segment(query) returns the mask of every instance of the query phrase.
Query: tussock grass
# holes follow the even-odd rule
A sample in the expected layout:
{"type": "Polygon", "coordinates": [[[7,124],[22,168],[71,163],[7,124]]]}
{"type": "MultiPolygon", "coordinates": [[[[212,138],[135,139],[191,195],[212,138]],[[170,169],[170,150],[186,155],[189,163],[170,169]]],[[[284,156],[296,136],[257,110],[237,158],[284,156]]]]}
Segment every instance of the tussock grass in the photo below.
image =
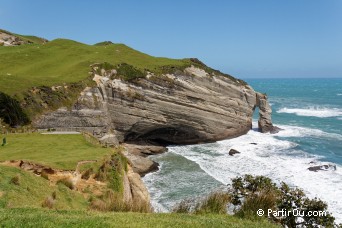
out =
{"type": "Polygon", "coordinates": [[[173,208],[172,212],[177,213],[184,213],[205,214],[226,214],[227,212],[227,206],[231,199],[231,196],[226,192],[221,191],[217,191],[211,193],[204,198],[203,199],[199,199],[196,201],[191,200],[187,199],[182,201],[173,208]]]}
{"type": "Polygon", "coordinates": [[[229,202],[231,198],[229,194],[225,192],[214,192],[210,194],[206,197],[206,198],[198,203],[195,208],[195,213],[200,214],[210,213],[221,214],[226,214],[227,212],[227,205],[229,202]]]}
{"type": "Polygon", "coordinates": [[[252,219],[259,218],[261,218],[256,215],[256,212],[260,209],[267,212],[268,208],[274,210],[278,199],[277,197],[277,193],[273,191],[260,191],[262,192],[254,193],[252,194],[247,197],[246,198],[241,207],[235,214],[237,216],[243,218],[248,218],[252,219]]]}
{"type": "Polygon", "coordinates": [[[0,190],[3,194],[0,198],[0,208],[28,208],[26,207],[35,208],[41,208],[44,201],[49,197],[55,200],[54,209],[84,209],[88,208],[88,203],[81,193],[71,190],[67,187],[61,184],[54,186],[50,185],[49,181],[32,173],[17,168],[0,165],[0,190]],[[14,177],[18,177],[20,181],[20,185],[12,184],[10,180],[14,177]]]}

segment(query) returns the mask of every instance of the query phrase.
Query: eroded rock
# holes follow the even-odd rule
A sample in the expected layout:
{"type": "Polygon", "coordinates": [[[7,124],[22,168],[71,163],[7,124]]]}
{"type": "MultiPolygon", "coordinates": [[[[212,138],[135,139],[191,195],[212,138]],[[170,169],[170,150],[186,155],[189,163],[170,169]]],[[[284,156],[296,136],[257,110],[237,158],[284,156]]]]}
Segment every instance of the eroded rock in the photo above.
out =
{"type": "Polygon", "coordinates": [[[336,165],[331,164],[328,164],[324,165],[319,165],[310,167],[307,169],[314,172],[321,171],[326,171],[330,170],[335,171],[336,169],[336,165]]]}
{"type": "Polygon", "coordinates": [[[42,116],[33,122],[37,128],[54,128],[58,129],[69,128],[88,131],[101,138],[107,134],[114,134],[119,142],[135,142],[159,145],[182,144],[189,144],[209,142],[236,137],[246,133],[251,129],[253,112],[256,106],[260,106],[260,119],[259,124],[263,132],[274,130],[270,117],[271,111],[266,98],[256,94],[252,88],[241,81],[217,74],[211,75],[193,66],[175,74],[168,74],[160,76],[156,76],[151,73],[145,78],[140,78],[132,82],[125,81],[118,79],[110,79],[110,77],[94,74],[94,79],[97,84],[97,88],[85,88],[72,110],[62,109],[42,116]]]}
{"type": "Polygon", "coordinates": [[[234,149],[230,149],[229,154],[231,156],[235,156],[233,155],[238,154],[242,153],[234,149]]]}

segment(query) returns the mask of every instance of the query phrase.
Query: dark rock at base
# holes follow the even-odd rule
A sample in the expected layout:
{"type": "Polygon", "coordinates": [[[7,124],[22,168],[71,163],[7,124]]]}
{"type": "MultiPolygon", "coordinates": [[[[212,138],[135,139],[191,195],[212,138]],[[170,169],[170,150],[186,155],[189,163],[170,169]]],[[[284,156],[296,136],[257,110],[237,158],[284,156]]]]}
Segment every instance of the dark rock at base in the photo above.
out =
{"type": "Polygon", "coordinates": [[[235,154],[240,154],[240,152],[234,149],[232,149],[229,151],[229,155],[232,156],[235,154]]]}
{"type": "Polygon", "coordinates": [[[309,167],[308,170],[311,171],[315,172],[320,171],[336,170],[336,165],[329,164],[327,165],[321,165],[309,167]]]}
{"type": "Polygon", "coordinates": [[[257,143],[251,143],[249,144],[256,145],[257,145],[257,143]]]}
{"type": "Polygon", "coordinates": [[[276,126],[272,126],[271,130],[270,128],[270,133],[273,134],[275,134],[282,130],[284,130],[276,126]]]}
{"type": "Polygon", "coordinates": [[[159,170],[159,164],[156,162],[151,160],[146,156],[163,153],[167,151],[167,148],[160,146],[143,145],[129,144],[123,144],[125,148],[123,154],[128,160],[134,172],[140,174],[138,175],[143,176],[147,174],[147,173],[154,172],[159,170]]]}

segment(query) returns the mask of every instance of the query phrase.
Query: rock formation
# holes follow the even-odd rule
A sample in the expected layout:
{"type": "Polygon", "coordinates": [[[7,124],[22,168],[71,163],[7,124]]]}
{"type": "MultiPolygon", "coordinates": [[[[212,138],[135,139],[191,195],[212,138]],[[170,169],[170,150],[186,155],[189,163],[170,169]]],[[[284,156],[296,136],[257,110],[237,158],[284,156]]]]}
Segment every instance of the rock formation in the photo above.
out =
{"type": "Polygon", "coordinates": [[[259,109],[259,118],[258,123],[259,131],[263,133],[268,133],[266,132],[275,133],[279,132],[280,128],[273,126],[271,118],[272,110],[268,102],[266,94],[256,93],[256,107],[260,108],[259,109]]]}
{"type": "Polygon", "coordinates": [[[242,153],[234,149],[230,149],[229,153],[227,153],[231,156],[235,156],[233,155],[238,154],[242,153]]]}
{"type": "MultiPolygon", "coordinates": [[[[18,46],[20,45],[34,43],[28,39],[26,40],[19,36],[6,31],[0,29],[0,46],[18,46]]],[[[43,43],[49,42],[46,39],[40,38],[43,43]]]]}
{"type": "Polygon", "coordinates": [[[108,144],[114,144],[118,142],[136,142],[160,145],[177,144],[190,144],[215,141],[239,136],[248,132],[252,126],[252,115],[257,106],[260,110],[259,128],[261,132],[275,132],[271,120],[271,109],[267,101],[266,95],[257,93],[248,85],[242,81],[215,73],[209,73],[199,68],[192,66],[173,74],[165,74],[157,75],[150,73],[144,78],[139,78],[132,81],[121,80],[115,77],[116,70],[99,70],[94,66],[93,75],[98,86],[93,88],[88,87],[81,94],[78,100],[71,110],[61,108],[54,112],[46,114],[33,122],[37,128],[50,128],[80,130],[85,130],[91,133],[108,144]],[[96,74],[101,71],[101,75],[96,74]]]}

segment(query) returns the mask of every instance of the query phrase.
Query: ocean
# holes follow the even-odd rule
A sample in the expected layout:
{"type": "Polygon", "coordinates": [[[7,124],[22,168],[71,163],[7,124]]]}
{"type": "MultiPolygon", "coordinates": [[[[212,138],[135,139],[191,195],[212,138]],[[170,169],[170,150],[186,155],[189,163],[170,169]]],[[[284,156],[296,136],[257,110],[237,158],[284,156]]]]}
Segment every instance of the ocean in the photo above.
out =
{"type": "Polygon", "coordinates": [[[182,146],[169,146],[169,152],[156,156],[150,157],[160,164],[160,170],[154,173],[147,174],[143,179],[151,195],[152,204],[156,211],[163,212],[170,211],[174,205],[184,199],[194,198],[206,194],[230,183],[232,178],[246,174],[263,175],[269,177],[277,183],[284,181],[290,185],[301,188],[310,197],[317,197],[328,203],[328,209],[336,218],[338,222],[342,222],[342,79],[251,79],[246,81],[257,91],[266,93],[273,111],[272,118],[274,124],[284,130],[276,134],[262,134],[257,131],[257,125],[258,113],[256,112],[253,119],[253,129],[246,134],[237,138],[206,144],[182,146]],[[332,168],[316,172],[308,171],[308,167],[327,164],[336,166],[336,170],[332,168]],[[230,157],[228,153],[233,148],[242,153],[230,157]]]}

